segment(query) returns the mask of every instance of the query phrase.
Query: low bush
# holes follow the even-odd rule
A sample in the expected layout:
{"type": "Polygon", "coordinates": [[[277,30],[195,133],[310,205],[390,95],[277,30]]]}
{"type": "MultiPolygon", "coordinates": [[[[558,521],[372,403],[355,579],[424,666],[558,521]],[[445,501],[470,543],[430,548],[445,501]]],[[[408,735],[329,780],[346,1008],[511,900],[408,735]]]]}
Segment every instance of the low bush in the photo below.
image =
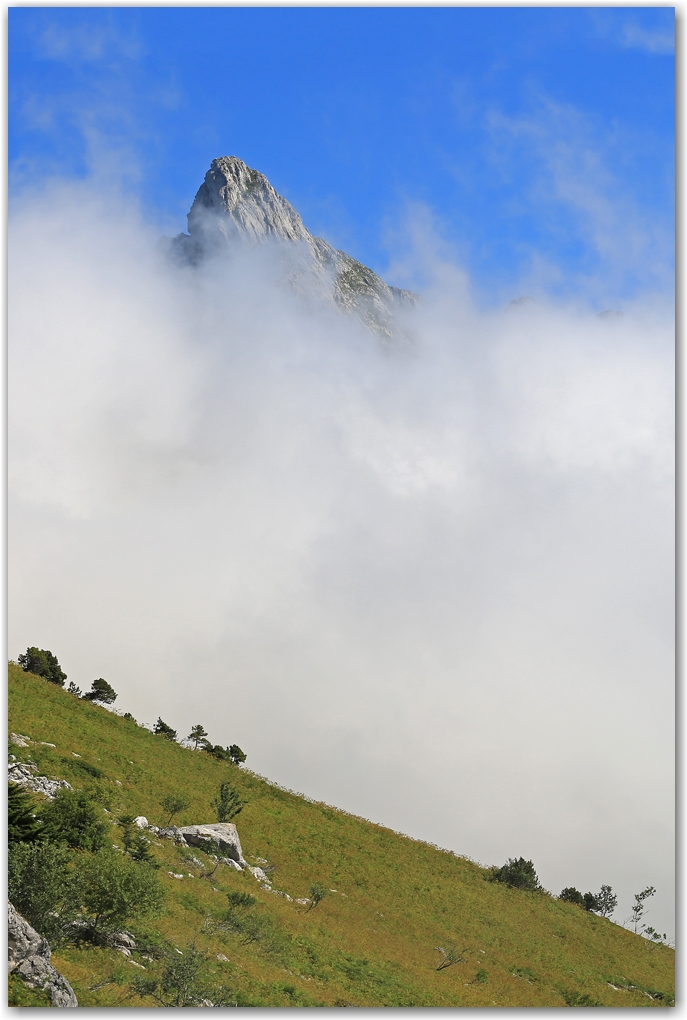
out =
{"type": "Polygon", "coordinates": [[[83,910],[83,929],[92,938],[96,940],[105,933],[117,930],[129,920],[158,913],[164,900],[164,890],[154,870],[133,861],[109,847],[94,854],[80,855],[75,871],[75,877],[83,910]]]}
{"type": "Polygon", "coordinates": [[[8,897],[18,911],[53,947],[67,940],[72,923],[79,913],[79,899],[70,867],[74,854],[63,845],[46,842],[36,843],[11,843],[8,852],[8,897]]]}
{"type": "Polygon", "coordinates": [[[105,846],[109,827],[103,816],[102,809],[91,800],[86,792],[61,789],[54,800],[41,809],[41,819],[45,825],[43,831],[46,838],[56,842],[63,842],[76,849],[96,851],[105,846]]]}
{"type": "Polygon", "coordinates": [[[517,859],[509,859],[502,867],[493,869],[490,880],[508,885],[510,887],[528,891],[538,891],[542,888],[540,884],[532,861],[527,861],[521,857],[517,859]]]}

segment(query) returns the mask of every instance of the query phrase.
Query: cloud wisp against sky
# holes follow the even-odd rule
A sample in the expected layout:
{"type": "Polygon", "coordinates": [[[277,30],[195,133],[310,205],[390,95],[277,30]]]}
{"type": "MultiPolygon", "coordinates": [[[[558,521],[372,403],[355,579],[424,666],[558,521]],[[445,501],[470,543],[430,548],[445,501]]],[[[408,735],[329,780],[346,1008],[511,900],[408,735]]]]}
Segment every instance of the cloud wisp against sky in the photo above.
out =
{"type": "Polygon", "coordinates": [[[292,788],[491,864],[519,854],[533,859],[547,888],[614,886],[627,914],[633,892],[652,883],[661,891],[651,923],[670,925],[672,776],[672,363],[671,310],[657,300],[628,304],[624,316],[600,316],[580,303],[528,302],[484,313],[474,306],[464,272],[420,250],[413,257],[433,269],[426,295],[404,324],[412,341],[383,348],[359,323],[280,287],[267,247],[190,271],[165,263],[156,229],[114,190],[50,183],[16,201],[11,218],[11,656],[33,643],[51,649],[80,686],[103,674],[119,693],[118,704],[149,724],[159,715],[183,733],[201,721],[217,743],[239,742],[254,769],[292,788]]]}

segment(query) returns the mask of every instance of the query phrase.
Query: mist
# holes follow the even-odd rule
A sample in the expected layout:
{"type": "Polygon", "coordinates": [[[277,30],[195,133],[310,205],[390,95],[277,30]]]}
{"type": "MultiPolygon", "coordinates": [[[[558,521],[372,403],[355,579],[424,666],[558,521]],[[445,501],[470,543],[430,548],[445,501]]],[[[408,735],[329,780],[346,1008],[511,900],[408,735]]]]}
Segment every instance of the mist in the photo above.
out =
{"type": "Polygon", "coordinates": [[[116,707],[150,726],[159,715],[183,735],[202,722],[214,743],[238,743],[248,754],[247,766],[283,785],[489,865],[520,855],[532,859],[546,889],[613,887],[621,899],[614,920],[627,918],[634,893],[653,883],[659,891],[646,910],[649,923],[672,934],[673,728],[673,323],[669,302],[648,294],[606,318],[584,302],[539,300],[487,309],[476,304],[464,269],[438,260],[435,247],[410,253],[431,283],[402,324],[406,338],[385,346],[357,321],[282,283],[281,253],[264,246],[192,269],[171,265],[159,243],[160,229],[120,194],[85,185],[52,185],[17,200],[10,215],[10,657],[33,645],[53,650],[70,679],[84,688],[101,675],[119,692],[116,707]]]}

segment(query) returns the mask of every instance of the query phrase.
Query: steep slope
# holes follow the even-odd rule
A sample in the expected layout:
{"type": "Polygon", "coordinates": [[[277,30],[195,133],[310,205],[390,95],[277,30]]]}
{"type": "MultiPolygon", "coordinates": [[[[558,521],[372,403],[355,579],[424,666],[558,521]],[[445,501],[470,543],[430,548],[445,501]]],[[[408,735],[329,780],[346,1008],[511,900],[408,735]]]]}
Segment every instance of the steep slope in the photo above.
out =
{"type": "MultiPolygon", "coordinates": [[[[236,821],[248,863],[273,865],[272,889],[288,893],[291,901],[262,887],[251,874],[221,867],[208,879],[211,861],[203,854],[161,839],[152,845],[168,895],[163,915],[153,923],[156,931],[185,954],[191,941],[210,952],[219,978],[232,987],[240,1004],[279,1006],[544,1006],[587,1005],[655,1007],[672,1003],[674,952],[665,946],[654,947],[620,926],[547,895],[527,893],[487,881],[489,872],[471,861],[277,787],[257,775],[169,741],[103,708],[81,701],[52,684],[9,665],[10,730],[31,737],[27,748],[11,747],[16,756],[35,761],[41,773],[89,790],[114,817],[129,812],[163,824],[160,797],[175,790],[187,795],[192,805],[175,820],[181,825],[214,821],[212,801],[221,782],[230,779],[247,805],[236,821]],[[215,931],[205,921],[219,916],[231,891],[249,892],[257,898],[255,940],[215,931]],[[314,910],[294,901],[306,897],[313,882],[332,890],[314,910]],[[439,971],[439,947],[456,952],[457,963],[439,971]]],[[[88,948],[55,950],[52,962],[73,986],[81,1006],[149,1006],[130,992],[135,974],[154,974],[158,965],[140,953],[126,959],[113,949],[88,948]]],[[[121,843],[121,830],[112,823],[113,843],[121,843]]]]}
{"type": "Polygon", "coordinates": [[[188,234],[181,234],[172,240],[172,251],[180,261],[193,264],[228,251],[240,251],[241,246],[270,243],[281,246],[281,253],[289,264],[288,280],[297,289],[306,289],[326,299],[333,299],[341,310],[355,313],[379,336],[388,340],[401,333],[395,318],[399,310],[414,303],[417,296],[408,291],[389,286],[371,270],[341,251],[337,251],[322,239],[311,235],[290,203],[276,192],[266,177],[233,155],[214,159],[188,213],[188,234]]]}

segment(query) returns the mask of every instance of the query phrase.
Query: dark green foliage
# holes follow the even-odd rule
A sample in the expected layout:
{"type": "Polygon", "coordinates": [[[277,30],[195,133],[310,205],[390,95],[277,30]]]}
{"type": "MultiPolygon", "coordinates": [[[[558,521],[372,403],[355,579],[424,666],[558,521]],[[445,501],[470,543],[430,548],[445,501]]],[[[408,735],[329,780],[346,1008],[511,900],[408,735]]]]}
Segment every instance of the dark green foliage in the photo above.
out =
{"type": "Polygon", "coordinates": [[[123,831],[122,841],[126,852],[130,855],[131,859],[139,863],[143,863],[155,868],[159,868],[159,864],[150,850],[150,842],[147,838],[139,829],[134,820],[134,816],[130,814],[119,816],[118,821],[123,831]]]}
{"type": "Polygon", "coordinates": [[[68,689],[67,687],[67,692],[74,695],[79,698],[82,696],[82,692],[80,688],[75,684],[71,680],[68,689]]]}
{"type": "Polygon", "coordinates": [[[171,793],[163,797],[160,803],[164,811],[169,814],[168,824],[171,824],[172,818],[181,811],[185,810],[190,806],[190,802],[189,798],[182,794],[178,793],[171,793]]]}
{"type": "Polygon", "coordinates": [[[79,888],[81,903],[86,915],[84,929],[90,937],[97,937],[103,933],[117,930],[129,920],[158,912],[164,900],[164,891],[154,870],[131,860],[114,849],[108,847],[94,854],[80,855],[76,870],[76,879],[79,888]]]}
{"type": "Polygon", "coordinates": [[[194,726],[193,725],[191,732],[187,738],[188,740],[192,740],[194,743],[194,748],[197,748],[199,743],[204,743],[208,735],[203,726],[199,724],[194,726]]]}
{"type": "Polygon", "coordinates": [[[257,901],[256,897],[252,896],[251,894],[239,891],[232,891],[227,894],[227,896],[231,909],[249,909],[254,906],[257,901]]]}
{"type": "Polygon", "coordinates": [[[160,866],[150,849],[150,842],[142,832],[138,831],[134,836],[129,850],[132,860],[142,864],[146,864],[156,869],[160,866]]]}
{"type": "Polygon", "coordinates": [[[32,646],[27,649],[26,653],[18,656],[18,663],[27,672],[40,676],[53,683],[63,687],[67,676],[62,670],[56,657],[50,651],[32,646]]]}
{"type": "Polygon", "coordinates": [[[481,969],[476,972],[475,978],[475,982],[480,983],[486,983],[488,980],[488,973],[485,969],[481,969]]]}
{"type": "Polygon", "coordinates": [[[588,994],[563,989],[562,993],[567,1005],[571,1007],[600,1007],[601,1003],[598,999],[594,999],[588,994]]]}
{"type": "Polygon", "coordinates": [[[585,906],[585,900],[583,894],[578,891],[575,887],[567,887],[562,890],[560,894],[559,899],[563,901],[573,903],[580,906],[585,906]]]}
{"type": "Polygon", "coordinates": [[[111,704],[117,699],[117,694],[108,682],[102,678],[98,678],[92,682],[91,691],[82,696],[85,700],[107,704],[111,704]]]}
{"type": "Polygon", "coordinates": [[[228,782],[222,782],[220,786],[217,798],[213,802],[216,812],[218,822],[228,822],[239,814],[244,806],[240,799],[238,794],[228,782]]]}
{"type": "Polygon", "coordinates": [[[162,1007],[197,1007],[209,1004],[216,1006],[237,1006],[236,1000],[224,986],[215,986],[209,983],[203,973],[210,959],[208,954],[197,949],[191,944],[182,955],[169,953],[160,978],[154,978],[146,976],[137,977],[132,984],[132,990],[141,997],[150,997],[162,1007]]]}
{"type": "Polygon", "coordinates": [[[597,896],[589,892],[585,892],[583,899],[583,905],[586,910],[591,912],[593,911],[597,911],[599,906],[597,896]]]}
{"type": "Polygon", "coordinates": [[[177,731],[164,722],[159,716],[158,719],[153,729],[153,732],[158,735],[162,735],[167,739],[171,741],[176,741],[177,735],[177,731]]]}
{"type": "Polygon", "coordinates": [[[308,911],[315,908],[328,894],[329,890],[324,886],[318,883],[313,883],[310,888],[309,895],[311,902],[308,908],[308,911]]]}
{"type": "Polygon", "coordinates": [[[34,813],[35,809],[32,800],[23,788],[15,783],[8,782],[8,842],[33,842],[40,836],[42,829],[42,823],[37,820],[34,813]]]}
{"type": "Polygon", "coordinates": [[[134,717],[131,712],[127,712],[123,714],[122,718],[131,721],[136,722],[135,718],[134,717]]]}
{"type": "Polygon", "coordinates": [[[538,891],[541,887],[532,861],[526,861],[523,857],[516,859],[510,859],[502,867],[493,870],[489,880],[506,884],[510,887],[530,891],[538,891]]]}
{"type": "Polygon", "coordinates": [[[239,766],[246,761],[247,756],[237,744],[232,744],[228,749],[228,754],[230,759],[235,765],[239,766]]]}
{"type": "Polygon", "coordinates": [[[204,739],[200,741],[203,750],[207,753],[221,761],[230,761],[230,748],[224,748],[220,745],[213,745],[207,740],[204,739]]]}
{"type": "Polygon", "coordinates": [[[8,897],[20,914],[53,946],[65,940],[67,932],[78,911],[79,904],[69,866],[74,856],[65,846],[47,842],[21,843],[10,843],[8,854],[8,897]]]}
{"type": "Polygon", "coordinates": [[[123,831],[122,841],[124,845],[124,849],[129,852],[134,844],[135,838],[135,834],[138,829],[134,820],[135,816],[131,814],[123,814],[117,820],[123,831]]]}
{"type": "Polygon", "coordinates": [[[97,779],[102,778],[104,774],[101,769],[81,759],[71,758],[63,758],[62,761],[72,771],[97,779]]]}
{"type": "Polygon", "coordinates": [[[41,808],[41,818],[44,823],[44,833],[47,838],[57,842],[63,842],[74,848],[92,851],[99,850],[107,843],[106,837],[109,827],[102,815],[102,811],[89,797],[85,792],[60,789],[54,801],[41,808]]]}

